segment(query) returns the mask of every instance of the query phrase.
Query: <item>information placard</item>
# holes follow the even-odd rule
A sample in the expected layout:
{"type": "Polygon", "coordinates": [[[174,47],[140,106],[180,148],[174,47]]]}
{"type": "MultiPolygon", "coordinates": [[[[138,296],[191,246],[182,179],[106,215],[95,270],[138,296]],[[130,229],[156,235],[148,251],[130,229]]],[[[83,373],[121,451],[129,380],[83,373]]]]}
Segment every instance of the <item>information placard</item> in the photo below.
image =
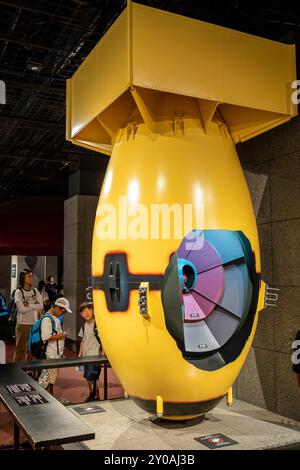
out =
{"type": "Polygon", "coordinates": [[[90,414],[94,413],[105,412],[105,410],[101,407],[97,405],[86,405],[88,406],[75,407],[74,409],[77,413],[81,415],[90,414]]]}
{"type": "Polygon", "coordinates": [[[21,394],[19,393],[35,391],[36,390],[32,385],[25,383],[23,384],[17,384],[9,385],[5,386],[5,387],[10,395],[21,394]]]}
{"type": "Polygon", "coordinates": [[[14,397],[14,400],[21,406],[30,406],[35,405],[48,403],[48,402],[42,395],[38,394],[31,394],[29,395],[23,395],[14,397]]]}
{"type": "Polygon", "coordinates": [[[211,449],[217,449],[221,447],[229,446],[233,445],[238,444],[238,442],[222,434],[211,434],[213,435],[208,435],[197,438],[194,439],[199,442],[205,446],[211,449]]]}

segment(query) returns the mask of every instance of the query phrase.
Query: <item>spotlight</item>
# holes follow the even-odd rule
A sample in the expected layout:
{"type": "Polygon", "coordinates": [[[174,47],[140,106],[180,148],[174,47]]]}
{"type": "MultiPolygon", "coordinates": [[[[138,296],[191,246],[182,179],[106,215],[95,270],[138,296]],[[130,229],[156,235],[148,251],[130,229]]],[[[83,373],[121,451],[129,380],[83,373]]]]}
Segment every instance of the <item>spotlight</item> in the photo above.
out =
{"type": "Polygon", "coordinates": [[[37,62],[29,62],[27,65],[27,70],[29,70],[36,73],[37,73],[38,71],[39,73],[42,68],[42,64],[37,62]]]}

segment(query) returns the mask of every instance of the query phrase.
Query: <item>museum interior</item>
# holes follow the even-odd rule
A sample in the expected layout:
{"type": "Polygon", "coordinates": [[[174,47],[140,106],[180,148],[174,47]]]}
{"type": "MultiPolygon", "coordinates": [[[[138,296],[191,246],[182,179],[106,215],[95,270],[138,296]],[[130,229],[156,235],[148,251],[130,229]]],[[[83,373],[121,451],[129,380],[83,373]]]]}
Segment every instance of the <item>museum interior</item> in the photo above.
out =
{"type": "Polygon", "coordinates": [[[300,261],[300,135],[299,98],[300,5],[289,1],[146,0],[133,2],[124,0],[0,0],[0,450],[210,450],[227,447],[231,450],[300,449],[300,261]]]}

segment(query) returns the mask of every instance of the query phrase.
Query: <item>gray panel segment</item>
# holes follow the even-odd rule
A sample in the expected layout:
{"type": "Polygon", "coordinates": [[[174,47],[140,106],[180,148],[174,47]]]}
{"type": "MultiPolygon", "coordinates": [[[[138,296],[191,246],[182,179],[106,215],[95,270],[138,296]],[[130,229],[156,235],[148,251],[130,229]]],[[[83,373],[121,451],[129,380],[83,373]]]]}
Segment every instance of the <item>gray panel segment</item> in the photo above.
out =
{"type": "Polygon", "coordinates": [[[235,331],[239,324],[239,320],[230,316],[223,311],[218,308],[216,308],[214,312],[207,318],[206,323],[213,335],[221,346],[227,342],[231,337],[235,331]]]}
{"type": "Polygon", "coordinates": [[[246,264],[241,264],[239,265],[230,265],[225,267],[224,276],[225,274],[225,288],[222,297],[218,304],[241,318],[248,309],[250,304],[252,293],[252,286],[249,277],[248,270],[246,264]]]}
{"type": "Polygon", "coordinates": [[[215,338],[204,321],[194,323],[184,323],[184,332],[185,350],[188,352],[208,352],[219,348],[220,345],[215,338]]]}

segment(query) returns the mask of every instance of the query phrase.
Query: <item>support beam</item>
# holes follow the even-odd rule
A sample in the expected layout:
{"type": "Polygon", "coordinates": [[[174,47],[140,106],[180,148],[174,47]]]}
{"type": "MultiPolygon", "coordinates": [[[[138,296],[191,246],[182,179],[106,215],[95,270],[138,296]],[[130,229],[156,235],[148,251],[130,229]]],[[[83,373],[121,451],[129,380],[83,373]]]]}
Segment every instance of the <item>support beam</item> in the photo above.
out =
{"type": "MultiPolygon", "coordinates": [[[[25,11],[28,11],[34,13],[38,13],[42,15],[53,17],[57,19],[61,19],[66,20],[69,22],[71,18],[70,15],[67,16],[59,14],[56,12],[51,12],[47,11],[37,8],[30,8],[29,6],[21,5],[17,3],[13,3],[6,1],[0,1],[0,5],[3,5],[8,6],[11,8],[21,9],[25,11]]],[[[82,4],[86,6],[90,6],[90,2],[87,0],[88,1],[79,0],[81,1],[76,1],[77,4],[82,4]]],[[[70,11],[70,14],[80,10],[77,9],[64,6],[65,11],[67,7],[70,11]]]]}
{"type": "MultiPolygon", "coordinates": [[[[14,154],[19,151],[37,152],[42,153],[47,153],[52,152],[56,154],[65,154],[77,156],[87,155],[87,152],[83,149],[78,149],[73,146],[67,142],[61,142],[53,144],[47,144],[45,147],[41,145],[39,148],[36,146],[20,145],[8,144],[0,145],[0,153],[9,155],[14,154]]],[[[92,154],[93,158],[96,155],[92,154]]]]}
{"type": "MultiPolygon", "coordinates": [[[[27,77],[29,76],[33,77],[34,75],[34,79],[39,80],[49,80],[53,81],[62,82],[65,87],[65,83],[66,79],[63,77],[56,75],[46,75],[40,72],[37,76],[36,73],[25,70],[21,73],[20,70],[9,69],[5,67],[0,67],[0,73],[5,74],[17,76],[19,78],[24,78],[25,74],[27,77]]],[[[8,81],[8,79],[4,77],[2,78],[7,81],[8,81]]]]}
{"type": "Polygon", "coordinates": [[[0,122],[3,128],[3,124],[9,126],[15,126],[16,121],[24,127],[29,128],[42,129],[51,130],[55,132],[64,132],[64,122],[60,123],[59,122],[45,121],[40,120],[36,119],[31,119],[26,117],[18,116],[12,116],[1,114],[0,117],[0,122]]]}
{"type": "MultiPolygon", "coordinates": [[[[42,156],[23,155],[15,154],[5,154],[0,152],[0,158],[11,159],[21,159],[37,161],[51,162],[64,163],[71,163],[79,160],[79,154],[72,154],[72,157],[60,157],[55,156],[53,157],[48,155],[42,156]]],[[[36,148],[35,151],[37,150],[36,148]]]]}
{"type": "MultiPolygon", "coordinates": [[[[64,96],[65,94],[65,87],[61,88],[56,88],[50,85],[45,85],[42,83],[38,84],[40,83],[27,82],[23,80],[18,82],[18,81],[9,80],[4,78],[7,88],[8,89],[15,88],[25,90],[33,90],[37,92],[38,93],[43,92],[48,93],[52,95],[59,95],[64,96]]],[[[9,71],[6,72],[10,73],[9,71]]]]}
{"type": "Polygon", "coordinates": [[[66,179],[63,174],[59,176],[57,173],[53,174],[54,172],[52,169],[52,173],[46,176],[37,175],[33,175],[28,172],[21,174],[17,176],[15,175],[10,176],[0,174],[0,184],[14,184],[19,186],[23,184],[26,191],[28,188],[28,180],[30,183],[32,189],[32,185],[38,185],[53,182],[55,177],[55,186],[62,184],[66,184],[66,179]]]}
{"type": "Polygon", "coordinates": [[[31,48],[40,49],[48,51],[54,51],[59,53],[63,53],[65,51],[62,49],[57,49],[52,47],[50,43],[49,45],[39,43],[35,43],[29,42],[20,37],[16,36],[5,36],[1,35],[0,37],[0,41],[6,41],[4,42],[14,43],[24,47],[26,47],[26,46],[31,48]]]}

